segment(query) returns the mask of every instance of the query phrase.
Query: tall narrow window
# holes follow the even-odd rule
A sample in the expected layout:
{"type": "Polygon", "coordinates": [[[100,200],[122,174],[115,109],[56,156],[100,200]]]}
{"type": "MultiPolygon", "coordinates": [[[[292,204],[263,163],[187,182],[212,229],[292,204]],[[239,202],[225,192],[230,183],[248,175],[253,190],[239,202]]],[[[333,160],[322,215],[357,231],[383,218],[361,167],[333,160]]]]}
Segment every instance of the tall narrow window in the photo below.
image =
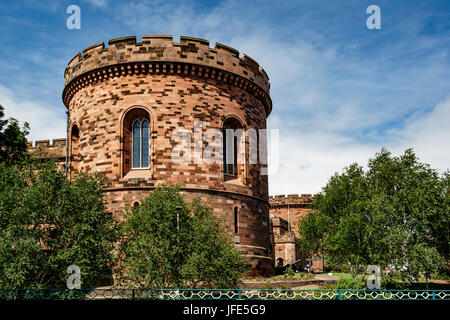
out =
{"type": "Polygon", "coordinates": [[[236,206],[234,209],[234,233],[237,234],[239,233],[238,218],[238,209],[236,206]]]}
{"type": "Polygon", "coordinates": [[[239,122],[234,118],[229,118],[224,122],[223,129],[223,166],[224,174],[236,177],[238,174],[238,162],[239,138],[242,133],[242,128],[239,122]]]}
{"type": "Polygon", "coordinates": [[[149,122],[145,119],[141,118],[134,121],[132,127],[133,137],[132,164],[132,169],[141,169],[149,167],[149,122]]]}
{"type": "Polygon", "coordinates": [[[79,145],[79,130],[77,125],[75,123],[72,127],[71,134],[71,148],[70,153],[71,151],[71,156],[72,160],[78,159],[79,145]]]}
{"type": "Polygon", "coordinates": [[[70,156],[68,165],[68,170],[69,174],[72,174],[72,170],[78,170],[79,163],[81,154],[79,153],[80,151],[79,147],[80,145],[80,141],[79,130],[78,125],[74,124],[71,129],[70,144],[69,156],[70,156]]]}

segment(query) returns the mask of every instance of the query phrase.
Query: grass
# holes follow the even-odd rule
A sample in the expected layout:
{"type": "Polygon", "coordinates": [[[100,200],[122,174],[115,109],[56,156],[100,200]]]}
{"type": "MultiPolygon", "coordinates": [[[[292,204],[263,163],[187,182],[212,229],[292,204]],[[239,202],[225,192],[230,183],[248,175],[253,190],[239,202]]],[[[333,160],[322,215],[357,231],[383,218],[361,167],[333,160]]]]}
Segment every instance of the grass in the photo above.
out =
{"type": "MultiPolygon", "coordinates": [[[[344,279],[344,280],[351,279],[352,279],[352,277],[351,273],[337,272],[332,272],[332,276],[339,277],[339,280],[344,279]]],[[[356,277],[356,279],[361,279],[362,276],[364,276],[364,274],[358,274],[356,277]]],[[[319,274],[323,274],[327,275],[329,273],[321,273],[319,274]]]]}
{"type": "MultiPolygon", "coordinates": [[[[422,276],[417,283],[412,283],[401,281],[397,281],[396,284],[390,284],[391,287],[385,289],[398,289],[421,290],[426,290],[426,281],[422,276]]],[[[428,288],[431,290],[450,290],[450,284],[443,284],[433,283],[429,281],[428,284],[428,288]]],[[[352,277],[350,273],[338,272],[332,272],[332,275],[344,280],[351,279],[352,277]]],[[[358,274],[357,277],[360,280],[363,274],[358,274]]],[[[325,288],[332,287],[332,285],[323,287],[325,288]]],[[[321,274],[327,274],[326,272],[321,274]]]]}
{"type": "MultiPolygon", "coordinates": [[[[270,277],[270,279],[278,280],[289,279],[289,278],[296,279],[307,279],[309,278],[307,274],[305,273],[295,273],[292,275],[288,275],[286,274],[282,275],[278,275],[270,277]]],[[[311,276],[310,278],[312,278],[311,276]]]]}
{"type": "MultiPolygon", "coordinates": [[[[351,279],[352,277],[350,273],[336,272],[332,272],[332,276],[335,276],[340,278],[341,279],[351,279]]],[[[326,273],[325,273],[323,274],[328,274],[326,273]]]]}
{"type": "Polygon", "coordinates": [[[260,282],[280,281],[287,280],[285,281],[292,280],[301,280],[301,279],[305,280],[314,279],[314,274],[299,273],[295,273],[291,275],[283,274],[285,275],[276,275],[269,277],[249,277],[244,279],[245,281],[260,282]]]}

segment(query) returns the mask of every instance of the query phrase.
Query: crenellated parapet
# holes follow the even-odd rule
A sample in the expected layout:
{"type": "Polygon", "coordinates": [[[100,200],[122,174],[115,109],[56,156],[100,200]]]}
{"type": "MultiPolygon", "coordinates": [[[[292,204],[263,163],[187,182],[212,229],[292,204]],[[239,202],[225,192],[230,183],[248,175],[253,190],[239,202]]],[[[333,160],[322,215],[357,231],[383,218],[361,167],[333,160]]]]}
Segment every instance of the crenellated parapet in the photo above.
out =
{"type": "Polygon", "coordinates": [[[276,244],[285,243],[295,243],[296,241],[296,237],[294,233],[295,232],[289,231],[282,234],[280,234],[274,235],[274,240],[276,244]]]}
{"type": "Polygon", "coordinates": [[[63,94],[64,104],[68,107],[71,99],[80,89],[92,84],[111,78],[135,74],[177,74],[181,76],[189,76],[213,79],[237,86],[249,92],[261,100],[266,108],[267,115],[271,112],[272,104],[269,94],[270,88],[269,78],[264,70],[256,61],[243,53],[241,57],[238,50],[216,42],[214,49],[209,47],[209,41],[203,39],[181,36],[179,43],[173,42],[172,35],[144,35],[141,42],[136,42],[136,36],[119,38],[108,41],[108,47],[102,42],[86,48],[72,58],[65,70],[65,88],[63,94]]]}
{"type": "Polygon", "coordinates": [[[66,157],[66,138],[61,138],[59,139],[53,139],[51,143],[50,140],[36,140],[33,145],[32,141],[27,142],[28,150],[31,153],[38,152],[38,157],[51,158],[57,158],[61,160],[66,157]]]}
{"type": "Polygon", "coordinates": [[[280,195],[270,196],[269,198],[269,202],[271,207],[290,206],[302,206],[306,207],[310,206],[313,202],[314,198],[311,194],[302,194],[300,195],[296,194],[290,194],[286,196],[284,195],[280,195]]]}

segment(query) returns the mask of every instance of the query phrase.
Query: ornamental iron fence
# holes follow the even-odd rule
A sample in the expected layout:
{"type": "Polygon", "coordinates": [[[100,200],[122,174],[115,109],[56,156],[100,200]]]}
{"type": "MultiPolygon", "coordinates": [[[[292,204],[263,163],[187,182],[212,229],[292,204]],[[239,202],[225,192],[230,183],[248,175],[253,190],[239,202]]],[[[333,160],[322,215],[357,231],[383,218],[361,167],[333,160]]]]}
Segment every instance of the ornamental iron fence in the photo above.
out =
{"type": "Polygon", "coordinates": [[[344,289],[71,289],[0,289],[0,300],[22,300],[26,299],[55,300],[64,300],[68,299],[79,300],[114,299],[124,299],[139,300],[143,299],[158,300],[450,300],[450,290],[366,290],[344,289]]]}

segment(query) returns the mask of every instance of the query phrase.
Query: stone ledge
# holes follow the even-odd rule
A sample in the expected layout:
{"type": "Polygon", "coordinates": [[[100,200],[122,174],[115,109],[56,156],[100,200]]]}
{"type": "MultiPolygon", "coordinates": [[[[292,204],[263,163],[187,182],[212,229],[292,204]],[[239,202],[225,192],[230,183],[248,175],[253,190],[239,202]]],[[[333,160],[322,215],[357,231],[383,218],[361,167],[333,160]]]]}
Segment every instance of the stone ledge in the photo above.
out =
{"type": "Polygon", "coordinates": [[[143,180],[151,180],[152,178],[152,173],[150,169],[132,169],[121,179],[124,181],[143,180]]]}
{"type": "MultiPolygon", "coordinates": [[[[180,191],[193,192],[201,192],[213,194],[227,194],[245,197],[260,201],[268,205],[269,205],[268,201],[262,198],[248,194],[241,193],[223,190],[209,189],[204,188],[184,187],[180,187],[180,191]]],[[[154,190],[157,186],[128,186],[124,187],[112,187],[103,189],[104,192],[112,192],[132,190],[154,190]]]]}

